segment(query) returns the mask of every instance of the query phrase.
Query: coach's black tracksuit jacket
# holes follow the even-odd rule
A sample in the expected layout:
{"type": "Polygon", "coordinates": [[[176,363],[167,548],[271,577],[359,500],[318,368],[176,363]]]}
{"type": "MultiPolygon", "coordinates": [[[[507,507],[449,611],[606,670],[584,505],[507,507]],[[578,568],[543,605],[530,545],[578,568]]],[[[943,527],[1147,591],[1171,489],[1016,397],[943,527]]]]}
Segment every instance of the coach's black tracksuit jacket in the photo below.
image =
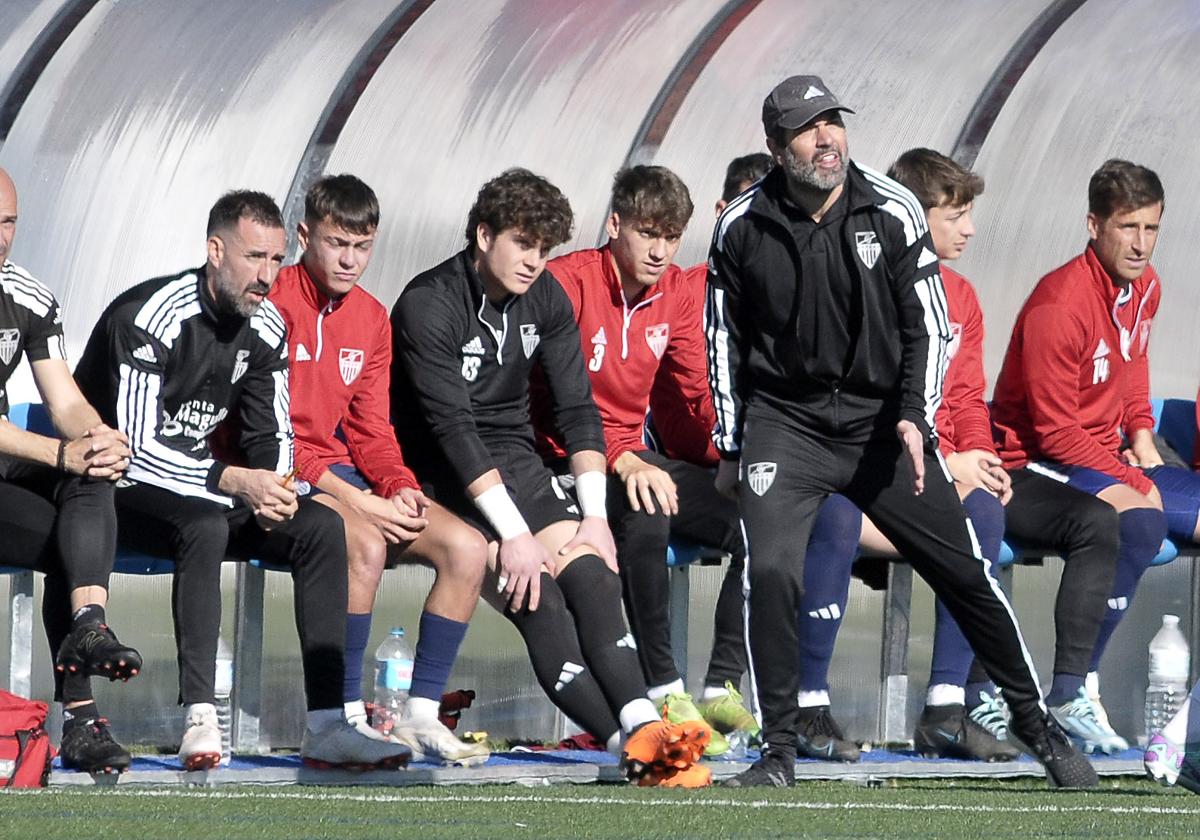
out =
{"type": "Polygon", "coordinates": [[[545,271],[523,295],[512,295],[498,308],[488,302],[468,249],[464,251],[416,277],[408,284],[392,310],[393,350],[391,413],[405,458],[422,480],[429,480],[430,472],[449,464],[463,488],[495,466],[491,451],[515,447],[535,451],[529,404],[531,370],[540,364],[551,394],[556,420],[568,454],[589,450],[605,452],[601,420],[592,398],[572,307],[560,284],[545,271]]]}
{"type": "Polygon", "coordinates": [[[711,382],[717,416],[716,444],[723,457],[740,461],[739,501],[745,539],[749,663],[767,744],[792,754],[799,720],[796,612],[803,589],[805,552],[816,511],[829,493],[842,492],[888,536],[947,606],[1011,706],[1016,731],[1027,736],[1045,726],[1045,713],[1033,666],[1012,613],[988,567],[935,445],[934,417],[939,404],[949,332],[944,291],[924,212],[911,192],[885,176],[850,163],[842,194],[818,223],[785,199],[785,174],[778,168],[727,207],[718,223],[710,256],[709,292],[706,310],[711,382]],[[914,423],[926,438],[924,494],[915,496],[912,466],[897,437],[896,422],[903,419],[914,423]]]}
{"type": "Polygon", "coordinates": [[[759,400],[795,411],[815,430],[843,438],[863,440],[900,419],[912,420],[926,437],[934,435],[934,418],[940,399],[950,330],[938,262],[928,236],[921,237],[913,219],[924,220],[924,211],[911,194],[882,175],[850,163],[843,195],[819,226],[786,199],[785,174],[778,168],[728,205],[718,223],[710,256],[710,281],[706,311],[710,378],[717,418],[716,448],[726,457],[737,457],[746,400],[759,400]]]}
{"type": "Polygon", "coordinates": [[[239,413],[240,445],[248,466],[283,473],[291,469],[293,434],[289,413],[286,326],[273,304],[265,300],[250,318],[222,314],[207,289],[204,267],[176,275],[148,280],[124,292],[107,307],[93,330],[75,374],[81,388],[107,424],[128,434],[133,457],[126,478],[188,496],[200,497],[231,507],[234,501],[216,488],[226,465],[212,456],[208,436],[234,409],[239,413]]]}

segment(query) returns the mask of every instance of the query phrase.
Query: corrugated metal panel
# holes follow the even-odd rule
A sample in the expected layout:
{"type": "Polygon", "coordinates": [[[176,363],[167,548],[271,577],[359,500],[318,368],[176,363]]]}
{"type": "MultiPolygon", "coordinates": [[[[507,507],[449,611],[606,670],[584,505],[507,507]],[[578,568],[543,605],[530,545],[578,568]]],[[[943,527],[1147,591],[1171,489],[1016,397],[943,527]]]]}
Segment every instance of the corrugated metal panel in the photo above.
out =
{"type": "Polygon", "coordinates": [[[1011,328],[1021,304],[1041,276],[1081,252],[1088,239],[1085,225],[1087,184],[1091,173],[1109,157],[1124,157],[1157,170],[1168,196],[1160,243],[1153,260],[1164,280],[1164,297],[1152,340],[1152,390],[1155,396],[1194,398],[1200,378],[1200,333],[1194,328],[1200,293],[1192,247],[1200,216],[1200,170],[1194,164],[1192,128],[1200,126],[1200,103],[1193,94],[1200,67],[1200,6],[1189,0],[1157,0],[1139,5],[1112,0],[1090,0],[1063,25],[1022,77],[981,151],[977,168],[988,177],[988,191],[977,204],[976,218],[981,233],[962,259],[962,268],[976,283],[989,328],[986,361],[991,382],[998,373],[1011,328]]]}
{"type": "Polygon", "coordinates": [[[566,193],[576,214],[574,247],[594,245],[606,210],[612,174],[618,169],[651,102],[690,43],[724,3],[713,0],[671,0],[652,4],[631,0],[596,4],[487,0],[456,2],[441,0],[423,15],[376,73],[345,129],[328,165],[329,172],[352,171],[372,184],[380,195],[384,214],[377,251],[364,284],[390,308],[405,282],[461,248],[467,212],[481,183],[510,166],[525,166],[550,178],[566,193]]]}
{"type": "Polygon", "coordinates": [[[3,88],[22,59],[39,34],[60,8],[68,5],[68,0],[6,0],[0,7],[0,88],[3,88]]]}
{"type": "Polygon", "coordinates": [[[102,306],[119,292],[144,279],[200,263],[204,257],[204,231],[208,208],[223,191],[240,187],[260,188],[282,201],[316,123],[349,60],[395,4],[382,1],[293,0],[257,3],[253,15],[240,0],[216,0],[202,4],[100,3],[52,60],[17,120],[0,157],[21,189],[21,226],[14,256],[62,297],[69,348],[77,354],[102,306]]]}
{"type": "Polygon", "coordinates": [[[653,160],[676,170],[691,189],[698,211],[679,253],[680,264],[693,264],[705,258],[713,218],[711,208],[720,195],[726,165],[733,157],[766,150],[761,121],[761,103],[772,87],[787,76],[805,73],[820,75],[842,101],[858,113],[846,116],[850,157],[883,171],[899,153],[914,146],[927,146],[948,152],[971,108],[1010,46],[1045,7],[1045,0],[1027,0],[1002,4],[971,4],[967,15],[961,2],[880,3],[869,0],[765,0],[739,25],[701,73],[653,160]]]}

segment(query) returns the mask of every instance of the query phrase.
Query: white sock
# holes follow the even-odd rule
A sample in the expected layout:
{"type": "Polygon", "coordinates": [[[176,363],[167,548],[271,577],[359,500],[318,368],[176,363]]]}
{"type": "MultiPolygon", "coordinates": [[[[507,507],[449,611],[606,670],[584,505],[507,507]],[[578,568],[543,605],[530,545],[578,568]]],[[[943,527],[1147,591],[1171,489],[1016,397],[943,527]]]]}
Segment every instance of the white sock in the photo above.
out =
{"type": "Polygon", "coordinates": [[[306,719],[307,728],[316,735],[332,728],[343,721],[344,710],[340,708],[312,710],[307,712],[306,719]]]}
{"type": "Polygon", "coordinates": [[[934,706],[965,705],[965,689],[961,686],[945,684],[930,685],[927,691],[926,705],[934,706]]]}
{"type": "Polygon", "coordinates": [[[185,720],[189,718],[194,714],[216,714],[216,708],[214,704],[210,703],[195,703],[188,705],[185,709],[185,720]]]}
{"type": "Polygon", "coordinates": [[[344,715],[347,721],[353,721],[358,718],[366,718],[365,702],[361,699],[358,700],[348,701],[343,704],[344,715]]]}
{"type": "Polygon", "coordinates": [[[799,708],[809,708],[823,706],[829,706],[831,701],[827,690],[809,691],[801,690],[797,696],[797,700],[799,708]]]}
{"type": "Polygon", "coordinates": [[[407,703],[406,717],[411,719],[434,720],[438,718],[440,707],[440,702],[429,698],[410,696],[407,703]]]}
{"type": "Polygon", "coordinates": [[[624,732],[631,732],[639,725],[660,719],[655,704],[646,698],[638,698],[627,703],[620,711],[618,716],[620,725],[624,732]]]}
{"type": "Polygon", "coordinates": [[[1184,700],[1178,712],[1162,729],[1163,736],[1178,746],[1184,746],[1187,736],[1188,712],[1192,698],[1188,695],[1184,700]]]}
{"type": "Polygon", "coordinates": [[[1085,679],[1085,689],[1088,697],[1093,700],[1100,698],[1099,677],[1098,672],[1093,671],[1086,674],[1085,679]]]}
{"type": "Polygon", "coordinates": [[[647,695],[649,699],[656,702],[661,701],[671,694],[680,694],[685,692],[685,687],[682,679],[677,679],[669,683],[652,687],[647,690],[647,695]]]}
{"type": "Polygon", "coordinates": [[[606,751],[610,754],[619,757],[621,756],[623,745],[625,741],[625,735],[623,731],[619,730],[611,735],[606,744],[606,751]]]}
{"type": "Polygon", "coordinates": [[[729,690],[723,686],[716,687],[710,686],[705,686],[701,695],[701,700],[705,702],[724,696],[729,695],[729,690]]]}

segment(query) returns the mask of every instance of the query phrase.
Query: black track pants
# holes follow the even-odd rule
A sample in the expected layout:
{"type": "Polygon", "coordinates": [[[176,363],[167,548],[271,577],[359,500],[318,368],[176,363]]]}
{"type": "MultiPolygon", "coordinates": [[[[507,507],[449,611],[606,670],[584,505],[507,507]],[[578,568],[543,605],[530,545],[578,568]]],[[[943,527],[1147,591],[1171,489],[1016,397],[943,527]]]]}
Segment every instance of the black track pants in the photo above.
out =
{"type": "Polygon", "coordinates": [[[1054,672],[1082,676],[1087,672],[1112,585],[1119,544],[1118,516],[1116,510],[1102,500],[1026,468],[1012,471],[1013,498],[1006,507],[1006,534],[1022,547],[1051,549],[1061,552],[1066,559],[1055,604],[1056,650],[1054,672]]]}
{"type": "MultiPolygon", "coordinates": [[[[42,604],[42,616],[53,663],[62,642],[70,630],[71,615],[70,592],[75,588],[94,585],[108,588],[116,544],[117,523],[113,500],[113,485],[106,481],[91,481],[34,464],[3,459],[0,467],[0,564],[40,571],[46,573],[42,604]]],[[[71,694],[89,698],[88,678],[77,674],[71,694]]],[[[63,699],[63,675],[55,671],[55,699],[63,699]]]]}
{"type": "Polygon", "coordinates": [[[741,457],[740,501],[747,544],[747,609],[749,665],[767,742],[789,751],[794,749],[798,709],[796,701],[798,686],[796,609],[802,592],[804,555],[818,506],[830,493],[842,492],[880,528],[945,603],[996,683],[1002,687],[1016,720],[1034,726],[1033,720],[1045,714],[1036,674],[1013,613],[980,553],[968,519],[940,458],[932,452],[925,455],[925,492],[919,497],[912,492],[912,468],[895,437],[881,436],[867,443],[850,443],[817,434],[774,409],[752,407],[746,419],[741,457]]]}
{"type": "MultiPolygon", "coordinates": [[[[668,541],[676,539],[729,552],[738,566],[744,553],[736,504],[715,491],[712,471],[650,452],[638,452],[638,457],[668,472],[677,487],[679,513],[674,516],[665,515],[656,502],[654,514],[631,509],[624,482],[613,474],[608,487],[609,516],[616,543],[625,605],[646,683],[653,687],[667,684],[680,677],[671,653],[669,602],[669,571],[665,561],[668,541]]],[[[743,669],[740,651],[744,649],[741,630],[740,583],[737,582],[736,599],[719,598],[714,656],[722,661],[731,660],[738,676],[743,669]],[[726,620],[722,622],[722,607],[726,620]]]]}
{"type": "Polygon", "coordinates": [[[301,499],[296,517],[265,531],[258,527],[250,510],[240,503],[231,510],[208,500],[182,496],[144,483],[117,490],[116,497],[122,544],[149,553],[175,559],[172,602],[180,677],[180,704],[213,703],[216,653],[221,615],[220,566],[227,554],[244,559],[255,558],[290,567],[293,576],[295,617],[301,645],[308,709],[341,708],[347,590],[345,543],[342,519],[336,512],[308,498],[301,499]]]}

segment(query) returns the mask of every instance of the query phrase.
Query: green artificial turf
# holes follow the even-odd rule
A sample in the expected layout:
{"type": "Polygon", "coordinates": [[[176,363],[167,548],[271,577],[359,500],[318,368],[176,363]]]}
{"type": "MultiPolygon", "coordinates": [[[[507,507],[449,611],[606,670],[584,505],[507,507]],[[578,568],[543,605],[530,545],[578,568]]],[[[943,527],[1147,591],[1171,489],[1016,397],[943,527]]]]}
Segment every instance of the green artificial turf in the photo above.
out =
{"type": "Polygon", "coordinates": [[[173,837],[218,840],[222,838],[378,838],[392,840],[436,838],[618,838],[685,837],[941,838],[994,840],[1048,837],[1128,838],[1200,836],[1200,799],[1181,790],[1165,790],[1142,780],[1104,780],[1097,792],[1056,794],[1037,781],[912,781],[871,789],[844,782],[808,782],[789,790],[656,790],[604,785],[531,788],[509,786],[396,788],[224,787],[218,790],[124,786],[106,789],[58,788],[0,795],[0,837],[27,840],[108,840],[144,840],[173,837]]]}

